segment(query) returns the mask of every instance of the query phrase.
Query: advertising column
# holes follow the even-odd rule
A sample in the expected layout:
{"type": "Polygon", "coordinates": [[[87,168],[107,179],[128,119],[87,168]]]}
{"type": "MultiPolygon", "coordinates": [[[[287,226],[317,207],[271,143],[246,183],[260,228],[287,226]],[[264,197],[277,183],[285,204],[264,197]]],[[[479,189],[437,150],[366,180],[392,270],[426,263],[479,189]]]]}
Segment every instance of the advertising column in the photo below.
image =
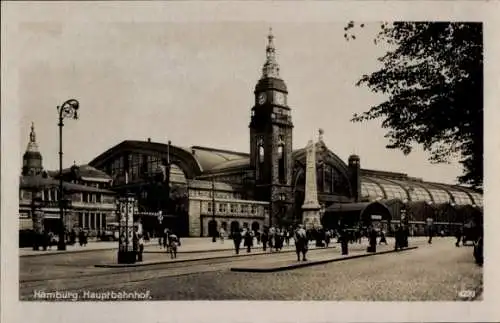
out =
{"type": "Polygon", "coordinates": [[[127,196],[119,199],[119,206],[118,210],[119,214],[119,242],[118,259],[118,263],[135,263],[136,259],[136,253],[133,246],[134,224],[133,218],[134,212],[134,208],[135,202],[133,197],[127,196]]]}

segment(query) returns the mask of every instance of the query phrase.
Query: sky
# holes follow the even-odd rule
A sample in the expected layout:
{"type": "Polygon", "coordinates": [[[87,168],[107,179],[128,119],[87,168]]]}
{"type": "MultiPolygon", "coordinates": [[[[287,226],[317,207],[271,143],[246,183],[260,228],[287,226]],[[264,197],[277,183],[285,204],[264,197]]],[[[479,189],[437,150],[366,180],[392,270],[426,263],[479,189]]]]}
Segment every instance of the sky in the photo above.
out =
{"type": "Polygon", "coordinates": [[[347,21],[237,21],[135,21],[105,22],[92,20],[71,22],[46,19],[24,21],[17,26],[14,52],[17,60],[17,90],[20,118],[20,160],[28,142],[30,125],[33,121],[45,169],[58,169],[58,135],[56,106],[73,97],[80,102],[79,120],[65,120],[63,139],[65,167],[74,163],[84,164],[123,140],[150,140],[185,147],[194,145],[248,152],[250,110],[254,102],[253,91],[260,76],[265,57],[268,30],[272,26],[281,76],[289,89],[288,102],[292,110],[294,149],[304,147],[310,139],[317,139],[318,128],[324,129],[324,143],[345,162],[352,153],[360,155],[362,168],[400,172],[432,181],[455,183],[462,170],[457,162],[435,165],[427,161],[428,155],[418,145],[408,157],[399,151],[386,149],[387,140],[378,120],[365,123],[350,123],[353,114],[363,112],[386,98],[372,93],[368,88],[354,86],[361,76],[377,70],[379,58],[388,48],[372,43],[379,24],[365,21],[366,27],[357,33],[356,40],[347,42],[343,36],[347,21]]]}

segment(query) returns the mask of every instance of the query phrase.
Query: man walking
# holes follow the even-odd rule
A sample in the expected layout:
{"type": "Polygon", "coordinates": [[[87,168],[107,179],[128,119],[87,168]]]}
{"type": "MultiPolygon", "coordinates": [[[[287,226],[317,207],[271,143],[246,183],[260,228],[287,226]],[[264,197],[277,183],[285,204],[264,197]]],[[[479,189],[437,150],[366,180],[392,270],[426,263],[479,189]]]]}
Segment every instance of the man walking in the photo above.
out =
{"type": "Polygon", "coordinates": [[[240,230],[237,230],[232,233],[233,243],[234,241],[235,250],[236,254],[239,254],[239,250],[242,238],[242,234],[241,234],[240,230]]]}
{"type": "Polygon", "coordinates": [[[296,231],[294,236],[295,244],[296,249],[297,261],[300,261],[300,255],[302,252],[302,259],[303,261],[307,261],[306,256],[306,254],[308,250],[308,241],[306,232],[303,227],[303,225],[299,225],[296,231]]]}

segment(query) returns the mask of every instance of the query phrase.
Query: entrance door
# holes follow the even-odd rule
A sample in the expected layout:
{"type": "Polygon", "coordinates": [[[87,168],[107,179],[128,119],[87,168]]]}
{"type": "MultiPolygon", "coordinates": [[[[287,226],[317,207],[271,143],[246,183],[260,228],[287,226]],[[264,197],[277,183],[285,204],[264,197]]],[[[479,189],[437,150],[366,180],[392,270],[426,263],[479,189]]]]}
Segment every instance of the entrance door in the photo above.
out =
{"type": "Polygon", "coordinates": [[[260,228],[260,226],[258,222],[253,222],[252,225],[252,227],[251,227],[254,232],[258,232],[260,228]]]}
{"type": "Polygon", "coordinates": [[[217,235],[217,222],[214,220],[210,220],[208,223],[208,233],[210,237],[217,235]]]}

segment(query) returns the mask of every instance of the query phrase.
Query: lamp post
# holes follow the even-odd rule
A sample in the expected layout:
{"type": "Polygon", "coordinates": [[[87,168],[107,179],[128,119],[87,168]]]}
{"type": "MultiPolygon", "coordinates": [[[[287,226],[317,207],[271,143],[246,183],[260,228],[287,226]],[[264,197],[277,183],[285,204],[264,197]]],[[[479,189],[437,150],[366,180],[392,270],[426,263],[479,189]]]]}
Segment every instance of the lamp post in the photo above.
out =
{"type": "Polygon", "coordinates": [[[70,99],[66,101],[61,105],[57,107],[58,114],[59,118],[58,122],[59,130],[59,197],[60,219],[60,226],[58,246],[58,250],[66,250],[65,236],[64,215],[64,194],[63,189],[62,166],[63,159],[62,144],[62,130],[64,125],[63,121],[65,117],[66,118],[78,119],[78,115],[77,112],[79,108],[79,102],[74,99],[70,99]]]}
{"type": "MultiPolygon", "coordinates": [[[[211,186],[212,192],[212,224],[215,224],[215,185],[214,178],[212,175],[211,182],[212,188],[211,186]]],[[[217,226],[215,226],[215,228],[210,232],[212,235],[212,242],[215,243],[216,241],[216,236],[217,226]]]]}

